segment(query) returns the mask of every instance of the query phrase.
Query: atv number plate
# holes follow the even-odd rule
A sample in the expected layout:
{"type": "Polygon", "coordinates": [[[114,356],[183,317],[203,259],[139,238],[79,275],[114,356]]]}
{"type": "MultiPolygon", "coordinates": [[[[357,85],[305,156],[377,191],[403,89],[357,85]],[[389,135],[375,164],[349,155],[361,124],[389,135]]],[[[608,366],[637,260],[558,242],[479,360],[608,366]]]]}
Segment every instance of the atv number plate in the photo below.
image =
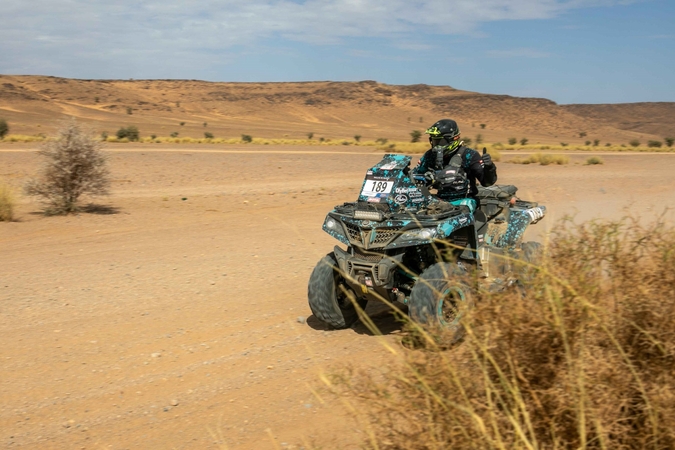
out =
{"type": "Polygon", "coordinates": [[[361,192],[361,196],[370,197],[387,197],[391,192],[394,185],[395,179],[378,179],[367,177],[361,192]]]}

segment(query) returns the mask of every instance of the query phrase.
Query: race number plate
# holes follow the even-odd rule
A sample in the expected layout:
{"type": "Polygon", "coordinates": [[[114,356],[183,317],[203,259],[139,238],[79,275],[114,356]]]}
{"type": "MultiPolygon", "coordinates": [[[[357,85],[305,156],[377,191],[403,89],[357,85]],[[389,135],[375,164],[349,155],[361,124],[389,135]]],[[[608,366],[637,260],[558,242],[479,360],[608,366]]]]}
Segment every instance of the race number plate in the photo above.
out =
{"type": "Polygon", "coordinates": [[[369,197],[385,198],[390,194],[394,185],[395,179],[377,178],[371,177],[367,177],[364,185],[360,195],[362,196],[369,197]]]}

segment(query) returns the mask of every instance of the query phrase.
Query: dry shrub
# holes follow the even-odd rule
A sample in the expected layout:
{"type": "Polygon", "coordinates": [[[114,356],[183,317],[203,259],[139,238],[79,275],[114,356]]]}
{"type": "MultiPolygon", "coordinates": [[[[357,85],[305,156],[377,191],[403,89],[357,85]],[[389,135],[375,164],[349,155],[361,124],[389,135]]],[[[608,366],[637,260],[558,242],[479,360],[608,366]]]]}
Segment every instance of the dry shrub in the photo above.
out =
{"type": "Polygon", "coordinates": [[[13,194],[10,188],[4,185],[0,185],[0,221],[4,221],[9,222],[14,220],[14,208],[15,202],[13,194]]]}
{"type": "Polygon", "coordinates": [[[541,165],[548,165],[553,164],[560,165],[569,164],[569,159],[566,155],[546,154],[537,153],[525,158],[514,158],[506,162],[518,164],[534,164],[538,163],[541,165]]]}
{"type": "Polygon", "coordinates": [[[45,158],[39,179],[29,181],[25,187],[26,194],[40,198],[45,204],[45,214],[67,214],[79,211],[78,202],[83,195],[95,196],[108,194],[109,180],[109,175],[106,158],[102,151],[102,142],[92,133],[84,131],[74,120],[65,124],[58,130],[56,138],[43,144],[39,154],[45,158]]]}
{"type": "Polygon", "coordinates": [[[371,438],[363,445],[378,449],[517,448],[675,449],[675,326],[675,231],[659,221],[647,227],[628,219],[614,222],[593,222],[579,226],[563,221],[544,258],[527,285],[497,294],[482,293],[477,307],[466,323],[466,336],[463,343],[452,351],[438,351],[431,343],[426,351],[403,350],[397,363],[383,370],[348,369],[325,381],[365,419],[371,438]]]}

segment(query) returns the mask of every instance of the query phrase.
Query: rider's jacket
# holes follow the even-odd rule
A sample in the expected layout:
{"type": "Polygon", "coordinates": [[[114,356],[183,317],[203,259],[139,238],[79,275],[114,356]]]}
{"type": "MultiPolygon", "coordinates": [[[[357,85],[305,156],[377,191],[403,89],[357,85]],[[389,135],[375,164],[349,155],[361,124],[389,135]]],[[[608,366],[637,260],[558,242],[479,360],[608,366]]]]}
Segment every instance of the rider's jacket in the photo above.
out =
{"type": "Polygon", "coordinates": [[[457,149],[451,152],[444,152],[447,147],[438,146],[428,150],[422,157],[417,166],[413,169],[413,173],[423,175],[431,171],[434,175],[433,186],[438,189],[437,196],[443,200],[449,201],[469,197],[474,199],[478,192],[476,184],[476,179],[485,187],[493,185],[497,180],[496,168],[494,164],[484,166],[481,155],[476,151],[461,144],[457,149]]]}

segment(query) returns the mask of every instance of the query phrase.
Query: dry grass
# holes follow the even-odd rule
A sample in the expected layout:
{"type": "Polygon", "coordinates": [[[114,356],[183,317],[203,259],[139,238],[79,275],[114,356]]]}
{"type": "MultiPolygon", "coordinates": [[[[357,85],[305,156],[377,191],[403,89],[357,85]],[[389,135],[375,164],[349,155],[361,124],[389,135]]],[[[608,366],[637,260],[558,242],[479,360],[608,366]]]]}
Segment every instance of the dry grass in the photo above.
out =
{"type": "Polygon", "coordinates": [[[10,222],[14,220],[14,211],[15,201],[12,190],[8,186],[0,184],[0,221],[10,222]]]}
{"type": "Polygon", "coordinates": [[[448,448],[553,449],[670,449],[675,448],[675,306],[675,230],[658,221],[646,227],[631,219],[612,222],[594,222],[577,226],[566,220],[559,227],[540,266],[531,272],[532,278],[524,287],[493,294],[482,292],[476,310],[467,317],[465,342],[451,351],[439,351],[433,339],[427,339],[426,351],[397,350],[397,363],[383,370],[348,369],[324,379],[330,387],[361,419],[369,435],[363,446],[380,449],[444,449],[448,448]]]}
{"type": "Polygon", "coordinates": [[[3,142],[18,143],[41,142],[47,140],[47,137],[43,135],[7,135],[3,141],[3,142]]]}
{"type": "Polygon", "coordinates": [[[541,165],[548,165],[553,164],[560,165],[569,164],[569,158],[565,155],[547,154],[537,153],[524,158],[514,158],[507,161],[506,162],[517,164],[534,164],[538,163],[541,165]]]}

